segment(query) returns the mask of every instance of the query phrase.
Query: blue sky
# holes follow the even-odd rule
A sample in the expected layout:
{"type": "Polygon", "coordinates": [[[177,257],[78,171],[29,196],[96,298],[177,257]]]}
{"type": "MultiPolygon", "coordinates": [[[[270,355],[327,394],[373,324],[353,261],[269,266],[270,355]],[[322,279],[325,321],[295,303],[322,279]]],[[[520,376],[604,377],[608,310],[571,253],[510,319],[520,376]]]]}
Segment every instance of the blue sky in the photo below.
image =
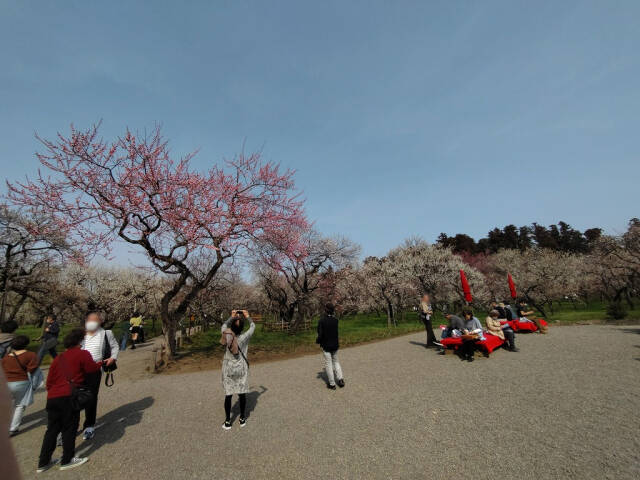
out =
{"type": "Polygon", "coordinates": [[[194,166],[203,169],[241,150],[262,149],[265,157],[297,170],[297,184],[305,193],[308,214],[322,232],[344,234],[362,245],[364,255],[380,255],[413,234],[433,242],[439,233],[465,232],[479,238],[495,225],[568,222],[580,229],[597,226],[619,233],[638,212],[640,83],[640,2],[382,1],[25,2],[0,0],[0,163],[4,176],[12,180],[37,171],[35,131],[48,138],[73,123],[82,128],[102,118],[105,138],[121,133],[126,126],[143,130],[160,121],[176,155],[199,149],[194,166]]]}

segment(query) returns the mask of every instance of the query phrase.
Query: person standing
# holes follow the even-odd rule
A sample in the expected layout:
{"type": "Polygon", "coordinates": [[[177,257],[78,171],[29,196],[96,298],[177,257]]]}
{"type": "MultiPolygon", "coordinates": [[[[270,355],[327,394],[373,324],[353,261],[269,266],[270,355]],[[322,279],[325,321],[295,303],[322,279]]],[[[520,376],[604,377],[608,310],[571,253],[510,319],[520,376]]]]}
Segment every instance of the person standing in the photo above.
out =
{"type": "Polygon", "coordinates": [[[42,341],[41,345],[38,351],[38,360],[40,364],[47,353],[54,359],[57,355],[56,348],[60,331],[60,327],[57,321],[57,317],[53,312],[45,317],[45,323],[42,336],[38,340],[42,341]]]}
{"type": "MultiPolygon", "coordinates": [[[[119,346],[111,330],[104,330],[102,327],[102,318],[99,312],[89,312],[85,320],[85,327],[86,333],[81,345],[82,349],[88,351],[95,362],[107,367],[116,361],[119,351],[119,346]]],[[[97,371],[88,373],[85,379],[85,384],[93,394],[93,398],[87,404],[85,408],[85,419],[83,427],[83,439],[88,440],[93,438],[95,434],[95,426],[97,411],[98,396],[102,376],[102,372],[99,368],[97,371]]]]}
{"type": "Polygon", "coordinates": [[[430,302],[430,295],[425,293],[422,297],[420,304],[420,308],[419,312],[420,318],[422,322],[425,326],[426,334],[426,348],[431,348],[435,346],[441,346],[441,344],[436,341],[435,335],[433,331],[431,319],[433,315],[433,311],[430,302]]]}
{"type": "Polygon", "coordinates": [[[335,308],[333,304],[329,303],[325,305],[325,313],[318,322],[316,343],[320,345],[323,351],[323,357],[327,379],[327,388],[334,390],[336,389],[336,383],[342,389],[345,385],[342,369],[338,359],[337,353],[339,348],[339,335],[338,320],[335,316],[335,308]]]}
{"type": "Polygon", "coordinates": [[[60,469],[65,470],[77,467],[87,462],[88,458],[75,457],[75,441],[79,420],[80,411],[73,409],[71,397],[72,393],[71,384],[75,386],[84,384],[87,376],[100,371],[100,364],[95,362],[87,351],[81,349],[80,345],[85,335],[84,329],[74,329],[64,337],[65,352],[54,359],[49,370],[46,383],[47,393],[47,399],[46,408],[48,420],[47,427],[43,440],[37,469],[38,473],[44,472],[59,462],[51,459],[52,455],[56,447],[57,434],[62,433],[63,454],[60,469]]]}
{"type": "Polygon", "coordinates": [[[234,394],[238,394],[240,406],[240,426],[244,427],[246,423],[246,395],[249,390],[248,376],[249,372],[248,353],[248,344],[255,330],[255,325],[246,310],[233,310],[230,318],[221,326],[221,343],[225,349],[222,365],[222,382],[225,395],[224,405],[226,418],[222,427],[226,430],[231,429],[231,401],[234,394]],[[247,331],[242,333],[246,318],[251,323],[247,331]]]}
{"type": "Polygon", "coordinates": [[[27,406],[33,403],[33,394],[28,395],[31,383],[30,379],[30,375],[38,369],[39,363],[37,355],[34,353],[26,350],[29,340],[27,336],[21,335],[14,338],[11,344],[11,351],[2,360],[2,368],[5,374],[7,380],[7,384],[12,397],[14,406],[13,415],[9,430],[9,436],[17,435],[24,413],[27,406]]]}
{"type": "Polygon", "coordinates": [[[121,332],[121,339],[120,344],[119,351],[122,352],[126,350],[130,334],[130,320],[122,320],[119,325],[121,332]]]}

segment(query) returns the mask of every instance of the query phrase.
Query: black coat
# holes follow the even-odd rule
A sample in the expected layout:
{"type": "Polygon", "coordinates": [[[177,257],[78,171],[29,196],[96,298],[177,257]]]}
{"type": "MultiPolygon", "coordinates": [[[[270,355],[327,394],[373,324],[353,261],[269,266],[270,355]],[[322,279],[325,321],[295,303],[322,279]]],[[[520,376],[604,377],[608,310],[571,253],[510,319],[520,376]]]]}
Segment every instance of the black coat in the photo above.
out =
{"type": "Polygon", "coordinates": [[[337,351],[339,347],[338,330],[338,319],[332,315],[325,315],[319,320],[317,329],[318,335],[316,341],[316,343],[320,345],[324,351],[329,352],[337,351]]]}

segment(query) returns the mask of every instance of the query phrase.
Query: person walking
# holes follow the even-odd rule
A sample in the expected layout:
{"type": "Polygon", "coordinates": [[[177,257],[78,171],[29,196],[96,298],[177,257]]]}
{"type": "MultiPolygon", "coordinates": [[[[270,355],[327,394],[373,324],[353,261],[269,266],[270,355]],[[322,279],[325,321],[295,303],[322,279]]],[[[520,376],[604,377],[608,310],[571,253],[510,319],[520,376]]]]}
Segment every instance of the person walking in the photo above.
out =
{"type": "MultiPolygon", "coordinates": [[[[95,362],[107,367],[111,366],[116,361],[119,351],[118,343],[111,330],[104,330],[102,327],[103,320],[99,312],[92,311],[87,314],[85,321],[85,327],[86,333],[81,345],[82,349],[88,351],[95,362]]],[[[92,439],[95,434],[95,428],[99,390],[102,377],[102,370],[98,369],[97,371],[88,373],[85,380],[85,384],[93,394],[93,398],[87,404],[85,408],[85,419],[83,427],[83,439],[88,440],[92,439]]]]}
{"type": "Polygon", "coordinates": [[[129,321],[130,328],[132,349],[136,349],[136,344],[138,341],[143,342],[143,338],[141,338],[143,334],[142,330],[143,318],[139,313],[140,312],[135,311],[129,321]]]}
{"type": "Polygon", "coordinates": [[[64,339],[65,352],[55,358],[49,370],[46,383],[47,393],[46,409],[47,413],[47,427],[43,440],[37,469],[37,473],[44,472],[58,463],[58,459],[52,460],[52,455],[56,447],[57,434],[62,433],[62,440],[63,452],[60,470],[65,470],[77,467],[87,462],[88,458],[75,457],[75,441],[79,420],[79,410],[74,409],[72,401],[72,386],[79,386],[84,384],[87,376],[100,371],[100,364],[95,362],[87,351],[81,349],[80,344],[85,336],[85,331],[81,329],[73,329],[64,339]]]}
{"type": "Polygon", "coordinates": [[[422,297],[420,304],[419,315],[421,320],[425,327],[426,333],[426,348],[431,348],[435,346],[441,346],[441,344],[436,341],[435,335],[433,331],[431,319],[433,315],[433,311],[430,302],[430,295],[425,293],[422,297]]]}
{"type": "Polygon", "coordinates": [[[323,357],[326,375],[327,375],[327,389],[336,390],[336,383],[342,389],[345,385],[342,369],[338,359],[337,353],[339,348],[339,335],[338,320],[335,316],[335,308],[333,304],[329,303],[325,305],[325,312],[318,322],[316,343],[320,345],[323,351],[323,357]]]}
{"type": "Polygon", "coordinates": [[[240,426],[244,427],[246,423],[246,395],[249,390],[248,376],[249,372],[248,353],[248,344],[255,330],[255,324],[251,319],[247,310],[233,310],[229,319],[221,326],[221,343],[225,349],[222,365],[222,382],[225,395],[224,405],[225,411],[225,421],[222,427],[226,430],[231,429],[231,401],[234,394],[238,394],[240,406],[240,426]],[[249,328],[243,334],[245,319],[250,322],[249,328]]]}
{"type": "MultiPolygon", "coordinates": [[[[26,350],[29,343],[29,337],[21,335],[14,338],[11,344],[11,351],[2,360],[2,368],[5,374],[7,380],[7,384],[13,400],[13,415],[9,430],[9,436],[17,435],[26,407],[33,403],[33,385],[31,379],[31,375],[38,370],[39,362],[36,354],[26,350]]],[[[36,386],[42,383],[42,374],[40,374],[36,386]]]]}
{"type": "Polygon", "coordinates": [[[57,355],[56,347],[58,343],[58,339],[60,331],[60,327],[57,321],[57,317],[53,312],[45,317],[45,323],[42,335],[36,340],[41,340],[42,342],[37,354],[39,363],[41,363],[47,352],[54,360],[57,355]]]}

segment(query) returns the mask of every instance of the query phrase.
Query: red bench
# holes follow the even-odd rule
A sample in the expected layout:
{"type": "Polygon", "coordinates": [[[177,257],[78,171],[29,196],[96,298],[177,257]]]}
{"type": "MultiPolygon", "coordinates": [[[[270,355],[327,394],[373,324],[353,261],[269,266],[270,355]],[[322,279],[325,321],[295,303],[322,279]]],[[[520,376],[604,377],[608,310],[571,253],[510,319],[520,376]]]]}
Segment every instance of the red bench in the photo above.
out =
{"type": "MultiPolygon", "coordinates": [[[[500,324],[507,324],[516,332],[524,333],[527,332],[534,332],[538,330],[536,324],[530,321],[521,321],[518,319],[510,321],[501,321],[500,324]]],[[[546,326],[548,325],[546,321],[540,318],[541,319],[537,319],[541,325],[546,326]]]]}
{"type": "MultiPolygon", "coordinates": [[[[494,350],[504,344],[504,340],[497,336],[488,333],[484,333],[485,340],[481,341],[477,341],[474,343],[478,346],[488,354],[492,353],[494,350]]],[[[461,337],[448,337],[441,340],[442,345],[446,348],[450,348],[456,351],[463,342],[461,337]]]]}

